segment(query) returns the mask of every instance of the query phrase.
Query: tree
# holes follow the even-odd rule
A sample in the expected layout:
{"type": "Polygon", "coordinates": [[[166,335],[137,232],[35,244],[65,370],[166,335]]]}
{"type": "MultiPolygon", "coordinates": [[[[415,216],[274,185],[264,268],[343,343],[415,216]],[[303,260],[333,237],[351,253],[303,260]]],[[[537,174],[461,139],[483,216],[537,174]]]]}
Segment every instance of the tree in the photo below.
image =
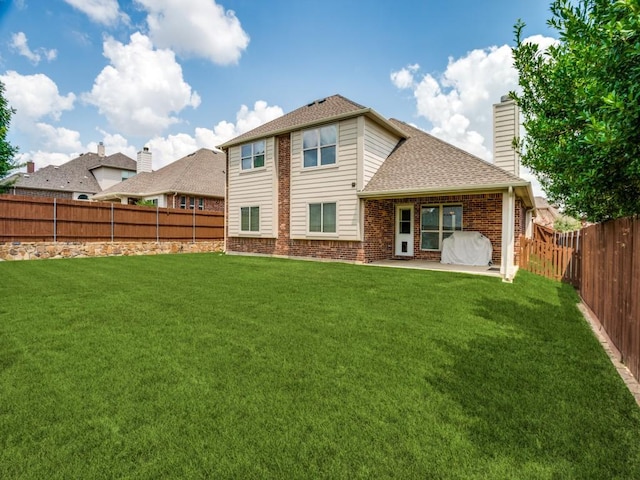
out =
{"type": "MultiPolygon", "coordinates": [[[[0,81],[0,179],[1,179],[7,176],[11,170],[19,167],[14,158],[18,151],[17,147],[11,145],[6,139],[11,119],[11,117],[16,111],[10,107],[4,95],[4,84],[0,81]]],[[[5,189],[9,186],[0,184],[0,194],[5,189]]]]}
{"type": "Polygon", "coordinates": [[[559,42],[545,50],[533,43],[523,42],[522,34],[525,24],[519,20],[515,26],[514,64],[519,73],[521,93],[510,92],[523,114],[526,136],[516,146],[521,152],[522,163],[536,174],[551,202],[563,206],[568,214],[598,221],[640,213],[640,0],[554,0],[551,6],[552,17],[547,23],[559,33],[559,42]]]}

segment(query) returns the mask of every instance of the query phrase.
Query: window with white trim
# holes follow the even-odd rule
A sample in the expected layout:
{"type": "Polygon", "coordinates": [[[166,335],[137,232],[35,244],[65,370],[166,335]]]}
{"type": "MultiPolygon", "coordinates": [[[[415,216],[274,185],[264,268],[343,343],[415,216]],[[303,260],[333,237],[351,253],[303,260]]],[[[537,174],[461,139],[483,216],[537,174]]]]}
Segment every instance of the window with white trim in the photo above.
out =
{"type": "Polygon", "coordinates": [[[259,141],[247,144],[241,146],[241,166],[242,170],[247,170],[264,167],[265,163],[265,143],[264,139],[259,141]]]}
{"type": "Polygon", "coordinates": [[[421,250],[441,250],[443,240],[451,235],[455,231],[462,231],[463,219],[462,220],[463,209],[462,205],[428,205],[421,207],[421,250]]]}
{"type": "Polygon", "coordinates": [[[336,163],[337,141],[337,125],[327,126],[305,131],[303,133],[303,167],[306,168],[335,164],[336,163]]]}
{"type": "Polygon", "coordinates": [[[309,232],[316,233],[335,233],[336,231],[337,220],[336,211],[337,210],[335,201],[330,203],[315,203],[309,204],[309,232]]]}
{"type": "Polygon", "coordinates": [[[241,231],[246,232],[259,232],[260,221],[259,218],[259,206],[254,206],[250,207],[241,207],[241,231]]]}

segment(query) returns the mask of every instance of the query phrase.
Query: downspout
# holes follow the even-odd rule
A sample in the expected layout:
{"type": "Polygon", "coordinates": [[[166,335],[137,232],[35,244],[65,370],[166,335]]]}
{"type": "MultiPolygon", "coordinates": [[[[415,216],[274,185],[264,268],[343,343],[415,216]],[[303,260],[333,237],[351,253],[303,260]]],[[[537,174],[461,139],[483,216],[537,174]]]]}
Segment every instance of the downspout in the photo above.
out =
{"type": "Polygon", "coordinates": [[[178,192],[176,192],[178,191],[174,192],[172,200],[172,208],[176,208],[175,206],[176,202],[176,200],[175,202],[178,192]]]}

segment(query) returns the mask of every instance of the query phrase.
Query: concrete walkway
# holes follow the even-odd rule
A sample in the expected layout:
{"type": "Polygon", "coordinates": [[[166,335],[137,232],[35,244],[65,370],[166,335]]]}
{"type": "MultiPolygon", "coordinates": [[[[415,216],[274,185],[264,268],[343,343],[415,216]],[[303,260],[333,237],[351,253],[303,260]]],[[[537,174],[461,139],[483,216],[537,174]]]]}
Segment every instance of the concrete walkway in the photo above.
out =
{"type": "Polygon", "coordinates": [[[365,265],[398,268],[416,269],[462,273],[490,276],[501,278],[499,267],[457,265],[445,264],[435,261],[412,259],[405,260],[393,259],[388,259],[365,264],[365,265]]]}

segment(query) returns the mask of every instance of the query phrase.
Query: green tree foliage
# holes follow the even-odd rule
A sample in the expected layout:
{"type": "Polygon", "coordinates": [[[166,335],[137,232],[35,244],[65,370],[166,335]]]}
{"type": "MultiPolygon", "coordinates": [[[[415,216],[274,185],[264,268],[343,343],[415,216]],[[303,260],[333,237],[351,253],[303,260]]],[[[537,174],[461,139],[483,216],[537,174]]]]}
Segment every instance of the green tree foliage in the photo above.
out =
{"type": "Polygon", "coordinates": [[[600,221],[640,213],[640,0],[554,0],[551,6],[552,17],[547,23],[559,33],[559,42],[542,52],[536,44],[522,42],[524,23],[520,20],[515,27],[516,47],[514,51],[514,61],[519,74],[521,93],[510,93],[522,109],[527,136],[519,145],[523,164],[531,168],[539,179],[551,203],[563,205],[567,213],[579,217],[585,215],[590,221],[600,221]]]}
{"type": "MultiPolygon", "coordinates": [[[[18,151],[17,147],[13,146],[7,141],[6,137],[8,133],[11,117],[16,111],[10,107],[4,95],[4,84],[0,81],[0,179],[6,177],[11,171],[19,166],[15,162],[14,158],[18,151]]],[[[2,193],[4,189],[8,188],[8,185],[4,185],[0,184],[0,193],[2,193]]]]}

